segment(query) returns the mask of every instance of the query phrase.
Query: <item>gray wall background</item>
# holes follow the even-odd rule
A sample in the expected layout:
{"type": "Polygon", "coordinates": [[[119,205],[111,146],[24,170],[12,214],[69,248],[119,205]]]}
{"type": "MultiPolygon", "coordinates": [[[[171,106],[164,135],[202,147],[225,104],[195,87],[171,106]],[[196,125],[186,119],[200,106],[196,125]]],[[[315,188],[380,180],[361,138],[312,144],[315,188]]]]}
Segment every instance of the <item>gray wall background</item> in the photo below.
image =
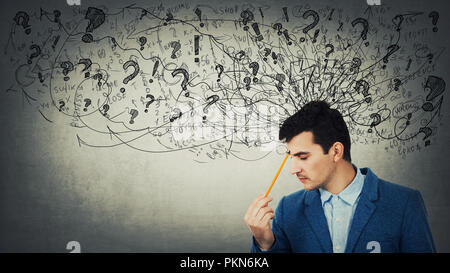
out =
{"type": "MultiPolygon", "coordinates": [[[[1,92],[0,99],[1,140],[0,155],[1,172],[0,195],[0,252],[68,252],[65,245],[70,241],[80,241],[82,252],[248,252],[252,236],[243,219],[247,207],[256,196],[267,189],[283,158],[275,152],[260,161],[248,162],[235,159],[218,160],[204,164],[194,162],[191,155],[183,152],[155,154],[144,153],[122,146],[106,149],[79,147],[76,136],[82,129],[46,122],[34,108],[26,107],[21,95],[10,92],[1,92]]],[[[450,227],[450,185],[450,170],[448,162],[450,132],[449,105],[448,98],[444,97],[441,125],[430,146],[403,158],[394,151],[385,151],[382,145],[353,144],[352,149],[353,162],[360,167],[368,166],[381,178],[419,190],[423,196],[428,210],[430,223],[438,251],[450,253],[450,239],[446,234],[450,227]]],[[[444,48],[449,44],[449,7],[446,1],[414,1],[389,2],[392,7],[403,11],[438,10],[441,14],[438,22],[440,42],[444,48]]],[[[7,37],[12,18],[16,11],[23,9],[67,9],[65,1],[16,1],[3,4],[1,19],[2,36],[7,37]]],[[[271,205],[275,209],[281,197],[303,187],[289,173],[289,160],[272,190],[274,200],[271,205]]],[[[366,1],[355,1],[336,4],[323,1],[323,5],[340,5],[351,15],[359,13],[366,1]]],[[[445,51],[434,73],[446,79],[450,65],[447,51],[445,51]]],[[[126,1],[82,1],[82,7],[106,4],[111,7],[127,6],[126,1]]],[[[266,4],[279,7],[297,4],[288,1],[264,2],[252,1],[253,5],[266,4]]],[[[8,67],[2,64],[2,91],[8,88],[8,67]]],[[[143,6],[149,5],[148,1],[132,1],[143,6]]],[[[208,1],[209,5],[221,5],[219,1],[208,1]]],[[[164,6],[177,3],[164,1],[164,6]]]]}

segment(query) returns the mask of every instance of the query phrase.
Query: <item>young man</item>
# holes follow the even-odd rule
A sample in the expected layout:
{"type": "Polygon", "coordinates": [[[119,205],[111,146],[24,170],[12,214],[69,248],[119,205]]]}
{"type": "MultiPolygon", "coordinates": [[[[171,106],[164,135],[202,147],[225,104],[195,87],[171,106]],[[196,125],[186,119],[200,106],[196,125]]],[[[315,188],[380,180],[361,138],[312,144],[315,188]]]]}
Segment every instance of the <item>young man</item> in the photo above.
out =
{"type": "Polygon", "coordinates": [[[283,123],[279,133],[279,140],[285,140],[288,151],[292,158],[291,173],[296,175],[305,188],[280,199],[275,215],[268,204],[272,199],[261,194],[250,205],[245,215],[244,219],[253,234],[251,252],[258,252],[372,252],[436,252],[427,217],[425,206],[420,193],[412,189],[385,181],[379,178],[368,168],[359,169],[351,163],[350,148],[350,138],[348,129],[340,113],[336,109],[331,109],[326,102],[316,101],[309,103],[283,123]],[[270,223],[273,217],[272,229],[270,223]]]}

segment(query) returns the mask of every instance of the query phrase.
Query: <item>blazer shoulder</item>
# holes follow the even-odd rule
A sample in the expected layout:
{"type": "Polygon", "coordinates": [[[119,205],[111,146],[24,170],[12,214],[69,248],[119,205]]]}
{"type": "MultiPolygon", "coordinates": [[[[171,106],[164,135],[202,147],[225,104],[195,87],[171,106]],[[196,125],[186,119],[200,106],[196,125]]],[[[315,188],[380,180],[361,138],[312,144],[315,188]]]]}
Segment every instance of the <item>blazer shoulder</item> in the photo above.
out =
{"type": "Polygon", "coordinates": [[[283,197],[281,201],[280,199],[280,202],[283,201],[285,206],[290,207],[297,207],[301,206],[304,202],[304,201],[307,191],[303,189],[298,191],[297,191],[283,197]]]}
{"type": "Polygon", "coordinates": [[[409,187],[397,184],[381,179],[379,179],[379,189],[381,198],[385,200],[391,200],[397,203],[402,202],[406,202],[410,197],[421,193],[417,190],[410,188],[409,187]]]}

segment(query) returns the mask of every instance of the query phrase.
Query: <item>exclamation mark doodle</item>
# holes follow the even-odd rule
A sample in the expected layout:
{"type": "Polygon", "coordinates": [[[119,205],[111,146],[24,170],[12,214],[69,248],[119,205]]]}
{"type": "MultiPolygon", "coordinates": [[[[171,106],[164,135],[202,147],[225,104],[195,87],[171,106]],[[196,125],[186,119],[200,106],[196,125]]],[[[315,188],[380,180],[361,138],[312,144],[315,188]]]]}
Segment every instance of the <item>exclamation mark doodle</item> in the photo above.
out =
{"type": "Polygon", "coordinates": [[[321,30],[317,29],[314,34],[314,36],[312,41],[314,44],[317,40],[317,36],[318,38],[319,32],[321,30]]]}
{"type": "Polygon", "coordinates": [[[283,7],[283,9],[282,7],[284,15],[287,23],[288,21],[289,23],[289,19],[287,11],[287,7],[283,7]]]}
{"type": "MultiPolygon", "coordinates": [[[[199,35],[194,35],[194,47],[195,55],[198,56],[199,54],[199,35]]],[[[199,62],[199,58],[197,57],[195,57],[195,62],[199,62]]]]}
{"type": "Polygon", "coordinates": [[[255,39],[258,41],[259,41],[263,40],[263,36],[261,34],[257,23],[256,22],[252,24],[252,28],[253,28],[257,36],[255,39]]]}
{"type": "MultiPolygon", "coordinates": [[[[152,73],[152,77],[154,77],[157,71],[159,64],[159,60],[156,60],[155,64],[154,65],[152,73]]],[[[152,83],[153,83],[153,79],[150,79],[149,82],[152,83]]]]}
{"type": "Polygon", "coordinates": [[[205,24],[201,22],[202,21],[201,17],[202,11],[200,9],[196,8],[195,11],[194,11],[197,16],[198,16],[199,20],[201,23],[200,22],[200,27],[203,27],[204,25],[205,24]]]}

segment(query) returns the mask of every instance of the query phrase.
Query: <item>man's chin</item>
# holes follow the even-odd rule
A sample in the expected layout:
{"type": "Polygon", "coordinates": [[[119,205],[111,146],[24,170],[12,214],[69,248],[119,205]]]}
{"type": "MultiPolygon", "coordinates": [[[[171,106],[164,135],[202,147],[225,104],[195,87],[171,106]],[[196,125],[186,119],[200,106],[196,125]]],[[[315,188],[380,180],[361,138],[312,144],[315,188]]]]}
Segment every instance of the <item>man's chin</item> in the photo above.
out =
{"type": "Polygon", "coordinates": [[[306,183],[303,184],[305,190],[309,191],[314,190],[315,190],[318,188],[313,185],[306,183]]]}
{"type": "Polygon", "coordinates": [[[320,186],[312,183],[308,180],[308,182],[307,183],[303,183],[303,186],[305,190],[309,191],[316,190],[320,188],[320,186]]]}

